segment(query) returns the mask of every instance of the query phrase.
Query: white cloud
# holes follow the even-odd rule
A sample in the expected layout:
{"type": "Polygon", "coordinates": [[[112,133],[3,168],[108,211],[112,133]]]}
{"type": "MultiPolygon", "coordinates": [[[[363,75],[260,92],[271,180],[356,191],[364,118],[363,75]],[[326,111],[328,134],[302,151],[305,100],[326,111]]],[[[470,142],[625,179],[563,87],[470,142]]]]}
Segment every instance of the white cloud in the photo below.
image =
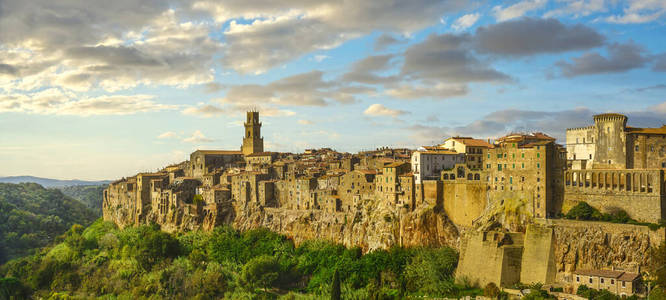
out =
{"type": "Polygon", "coordinates": [[[493,13],[497,21],[501,22],[504,21],[524,16],[528,12],[539,9],[545,6],[547,2],[546,0],[525,0],[514,4],[507,7],[503,7],[498,5],[493,8],[493,13]]]}
{"type": "Polygon", "coordinates": [[[324,55],[316,55],[312,58],[317,62],[321,62],[326,59],[330,58],[330,56],[324,55]]]}
{"type": "Polygon", "coordinates": [[[299,119],[301,120],[298,120],[298,124],[305,125],[312,125],[313,123],[312,121],[303,119],[299,119]]]}
{"type": "Polygon", "coordinates": [[[184,109],[182,113],[187,115],[191,115],[198,116],[206,118],[215,117],[224,114],[225,110],[217,106],[209,104],[204,104],[206,105],[192,106],[188,107],[184,109]]]}
{"type": "Polygon", "coordinates": [[[192,136],[183,139],[183,142],[194,143],[206,143],[214,141],[215,140],[206,137],[200,130],[197,130],[193,132],[192,136]]]}
{"type": "Polygon", "coordinates": [[[397,117],[401,115],[408,114],[408,112],[401,110],[392,109],[388,108],[381,104],[371,104],[364,112],[364,114],[370,116],[386,116],[397,117]]]}
{"type": "Polygon", "coordinates": [[[157,136],[158,139],[167,139],[176,138],[178,136],[177,133],[171,131],[167,131],[157,136]]]}
{"type": "Polygon", "coordinates": [[[624,8],[623,15],[613,15],[606,18],[605,20],[612,23],[619,23],[623,24],[634,23],[645,23],[654,21],[660,18],[661,16],[666,15],[666,1],[660,0],[630,0],[628,6],[624,8]]]}
{"type": "Polygon", "coordinates": [[[564,0],[565,5],[547,12],[544,15],[545,18],[548,18],[560,16],[572,15],[575,17],[582,17],[590,15],[594,13],[603,12],[607,11],[609,6],[606,0],[564,0]]]}
{"type": "Polygon", "coordinates": [[[459,18],[451,25],[454,30],[460,31],[468,28],[472,26],[477,22],[480,17],[480,13],[475,13],[471,14],[468,14],[464,15],[459,18]]]}
{"type": "Polygon", "coordinates": [[[34,114],[46,114],[69,115],[85,116],[96,115],[126,115],[138,113],[165,110],[172,110],[178,107],[174,105],[159,104],[153,101],[154,96],[150,95],[107,95],[95,97],[78,96],[74,93],[52,88],[33,93],[15,93],[0,95],[0,112],[20,112],[34,114]]]}
{"type": "Polygon", "coordinates": [[[402,84],[398,86],[387,90],[386,94],[399,99],[417,99],[424,98],[441,99],[466,95],[468,90],[466,85],[455,85],[439,84],[432,86],[402,84]]]}

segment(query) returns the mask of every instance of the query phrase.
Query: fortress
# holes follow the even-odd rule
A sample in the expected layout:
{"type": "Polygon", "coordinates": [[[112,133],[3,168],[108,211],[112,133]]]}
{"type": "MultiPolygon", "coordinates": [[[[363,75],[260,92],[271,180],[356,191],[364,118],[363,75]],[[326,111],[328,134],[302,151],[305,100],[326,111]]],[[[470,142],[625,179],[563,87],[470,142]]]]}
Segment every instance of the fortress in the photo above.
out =
{"type": "Polygon", "coordinates": [[[638,128],[626,126],[627,117],[619,114],[596,115],[592,126],[566,130],[566,149],[545,133],[514,133],[491,142],[469,137],[452,137],[437,145],[425,146],[415,150],[383,148],[354,154],[337,152],[331,149],[306,149],[304,153],[265,152],[258,111],[247,112],[242,145],[239,150],[195,150],[188,161],[166,167],[155,173],[142,173],[113,182],[104,192],[103,218],[124,227],[155,222],[165,231],[206,230],[225,224],[244,230],[262,226],[291,237],[296,243],[313,238],[325,239],[351,246],[359,246],[365,251],[393,246],[451,246],[462,251],[457,274],[482,285],[490,282],[507,287],[518,282],[562,285],[571,291],[582,276],[586,280],[610,270],[630,284],[630,290],[615,289],[615,293],[629,295],[640,291],[638,273],[651,263],[647,253],[666,239],[665,229],[650,230],[647,226],[566,220],[561,217],[582,200],[604,213],[624,212],[638,222],[657,223],[666,218],[666,199],[664,171],[666,167],[666,128],[638,128]]]}

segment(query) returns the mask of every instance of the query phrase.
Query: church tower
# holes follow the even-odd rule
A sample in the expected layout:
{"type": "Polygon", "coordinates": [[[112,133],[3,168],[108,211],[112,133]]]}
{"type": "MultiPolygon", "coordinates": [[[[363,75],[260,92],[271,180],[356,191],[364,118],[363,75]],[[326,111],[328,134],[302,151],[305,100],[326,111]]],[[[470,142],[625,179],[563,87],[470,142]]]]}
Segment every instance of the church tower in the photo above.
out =
{"type": "Polygon", "coordinates": [[[243,143],[241,148],[241,152],[245,155],[256,153],[263,152],[263,137],[261,137],[260,129],[262,124],[259,121],[259,111],[248,111],[247,114],[247,119],[244,124],[245,130],[245,135],[243,139],[243,143]]]}

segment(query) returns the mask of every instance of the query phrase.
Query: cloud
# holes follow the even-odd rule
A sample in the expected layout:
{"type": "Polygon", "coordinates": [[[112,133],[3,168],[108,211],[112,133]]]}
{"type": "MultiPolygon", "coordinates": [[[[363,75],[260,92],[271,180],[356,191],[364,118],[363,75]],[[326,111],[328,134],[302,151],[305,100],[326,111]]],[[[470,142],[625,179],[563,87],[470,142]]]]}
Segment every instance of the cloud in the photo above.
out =
{"type": "Polygon", "coordinates": [[[368,89],[361,89],[346,86],[344,83],[324,80],[322,71],[315,70],[308,72],[294,75],[282,78],[264,85],[254,84],[235,85],[230,87],[225,97],[217,100],[220,103],[240,103],[269,104],[283,106],[326,106],[333,102],[343,103],[344,104],[357,102],[354,94],[359,93],[363,93],[368,89]]]}
{"type": "Polygon", "coordinates": [[[16,91],[29,91],[51,87],[82,92],[99,89],[109,92],[131,89],[140,85],[158,85],[182,87],[209,82],[213,79],[213,55],[221,49],[221,43],[210,38],[208,25],[202,23],[182,22],[174,11],[156,1],[142,3],[140,8],[124,0],[104,3],[87,2],[84,8],[73,2],[54,6],[48,1],[38,1],[27,4],[7,4],[13,9],[11,15],[0,15],[0,28],[13,28],[11,33],[0,35],[0,57],[8,57],[2,63],[12,67],[13,80],[0,82],[0,88],[16,91]],[[133,8],[131,12],[119,5],[129,5],[133,8]],[[107,15],[115,10],[119,16],[107,15]]]}
{"type": "Polygon", "coordinates": [[[394,76],[381,76],[377,73],[391,69],[391,62],[395,56],[390,54],[385,55],[378,55],[366,57],[352,64],[351,70],[342,76],[342,80],[347,81],[369,84],[381,84],[395,82],[398,78],[394,76]]]}
{"type": "Polygon", "coordinates": [[[607,46],[608,54],[606,58],[598,53],[586,53],[579,57],[572,58],[572,62],[560,61],[555,64],[561,69],[562,74],[567,77],[574,77],[584,75],[613,73],[624,72],[634,69],[643,67],[648,60],[644,53],[645,49],[631,42],[624,44],[615,43],[607,46]]]}
{"type": "Polygon", "coordinates": [[[497,21],[501,22],[513,19],[524,16],[527,13],[531,11],[543,8],[547,2],[546,0],[525,0],[506,7],[498,6],[493,7],[493,13],[497,21]]]}
{"type": "Polygon", "coordinates": [[[158,139],[167,139],[176,138],[178,137],[177,133],[171,131],[167,131],[157,136],[158,139]]]}
{"type": "Polygon", "coordinates": [[[653,58],[655,62],[655,63],[652,69],[653,71],[662,72],[666,72],[666,52],[657,55],[653,58]]]}
{"type": "Polygon", "coordinates": [[[371,104],[364,112],[364,114],[370,116],[390,116],[395,118],[401,115],[404,115],[410,113],[405,111],[401,110],[390,109],[381,104],[371,104]]]}
{"type": "Polygon", "coordinates": [[[474,13],[472,14],[467,14],[462,16],[455,20],[455,21],[451,26],[454,30],[459,31],[466,29],[472,26],[477,22],[480,17],[480,13],[474,13]]]}
{"type": "Polygon", "coordinates": [[[476,49],[481,52],[500,55],[513,56],[522,56],[549,53],[558,53],[577,50],[583,50],[601,46],[606,38],[589,27],[581,24],[571,25],[566,25],[555,19],[522,18],[477,28],[475,37],[476,49]]]}
{"type": "Polygon", "coordinates": [[[396,38],[392,35],[390,34],[384,33],[378,37],[375,41],[374,46],[374,50],[377,51],[382,51],[391,46],[406,42],[402,40],[396,38]]]}
{"type": "Polygon", "coordinates": [[[321,62],[326,59],[330,58],[330,56],[326,55],[316,55],[312,58],[317,62],[321,62]]]}
{"type": "Polygon", "coordinates": [[[298,120],[298,124],[303,125],[310,125],[315,124],[312,121],[303,119],[299,119],[301,120],[298,120]]]}
{"type": "Polygon", "coordinates": [[[658,20],[661,16],[666,15],[666,2],[658,0],[631,0],[627,2],[630,4],[624,8],[622,15],[614,15],[606,17],[605,20],[610,23],[631,24],[652,22],[658,20]]]}
{"type": "Polygon", "coordinates": [[[17,76],[18,74],[18,68],[17,70],[14,66],[7,64],[0,63],[0,74],[5,74],[13,76],[17,76]]]}
{"type": "Polygon", "coordinates": [[[387,90],[386,94],[399,99],[419,99],[424,98],[441,99],[466,95],[468,90],[466,85],[455,85],[439,84],[432,86],[422,86],[416,85],[402,84],[398,86],[387,90]]]}
{"type": "Polygon", "coordinates": [[[634,91],[639,92],[651,91],[652,90],[666,89],[666,84],[659,84],[655,85],[644,87],[633,89],[634,91]]]}
{"type": "Polygon", "coordinates": [[[224,36],[227,42],[221,64],[240,73],[262,73],[272,68],[317,50],[331,49],[351,39],[379,30],[389,32],[410,33],[436,23],[444,13],[456,11],[466,6],[466,1],[455,0],[451,1],[427,0],[402,1],[398,0],[383,1],[371,0],[360,3],[343,1],[327,0],[323,1],[262,1],[262,4],[234,1],[228,2],[200,1],[195,6],[203,13],[210,13],[218,23],[230,22],[224,36]],[[234,18],[242,15],[248,22],[237,22],[234,18]]]}
{"type": "Polygon", "coordinates": [[[404,63],[401,70],[401,74],[409,78],[434,80],[452,83],[485,82],[505,82],[510,80],[510,76],[489,67],[487,63],[483,63],[469,51],[468,42],[470,38],[469,35],[453,35],[449,34],[437,35],[431,34],[426,40],[421,43],[413,45],[406,50],[404,56],[404,63]]]}
{"type": "Polygon", "coordinates": [[[183,142],[194,143],[207,143],[212,142],[215,140],[206,137],[200,130],[197,130],[193,132],[192,136],[183,139],[183,142]]]}
{"type": "Polygon", "coordinates": [[[153,101],[154,96],[148,95],[107,95],[95,97],[83,97],[76,94],[52,88],[33,93],[16,93],[0,95],[0,112],[20,112],[25,113],[50,115],[48,114],[87,116],[96,115],[126,115],[144,112],[148,112],[164,110],[172,110],[178,107],[173,105],[160,104],[153,101]]]}
{"type": "Polygon", "coordinates": [[[543,17],[550,18],[559,16],[572,15],[576,18],[579,17],[587,16],[594,13],[600,12],[604,12],[608,10],[609,6],[606,0],[564,0],[565,5],[564,6],[554,9],[545,13],[543,17]]]}
{"type": "Polygon", "coordinates": [[[192,106],[188,107],[184,109],[182,113],[188,115],[200,116],[205,118],[209,118],[218,116],[225,113],[225,110],[217,106],[209,104],[204,104],[206,105],[192,106]]]}

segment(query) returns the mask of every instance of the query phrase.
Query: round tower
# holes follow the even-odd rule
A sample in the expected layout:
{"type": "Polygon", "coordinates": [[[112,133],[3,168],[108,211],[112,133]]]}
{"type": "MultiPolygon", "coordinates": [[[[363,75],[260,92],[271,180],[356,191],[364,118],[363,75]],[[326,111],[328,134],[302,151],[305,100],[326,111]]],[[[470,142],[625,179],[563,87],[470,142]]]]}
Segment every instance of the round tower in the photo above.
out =
{"type": "Polygon", "coordinates": [[[625,169],[627,164],[626,133],[626,126],[627,118],[625,115],[614,113],[606,113],[594,116],[594,125],[597,139],[595,141],[596,152],[594,156],[594,168],[603,169],[625,169]]]}

